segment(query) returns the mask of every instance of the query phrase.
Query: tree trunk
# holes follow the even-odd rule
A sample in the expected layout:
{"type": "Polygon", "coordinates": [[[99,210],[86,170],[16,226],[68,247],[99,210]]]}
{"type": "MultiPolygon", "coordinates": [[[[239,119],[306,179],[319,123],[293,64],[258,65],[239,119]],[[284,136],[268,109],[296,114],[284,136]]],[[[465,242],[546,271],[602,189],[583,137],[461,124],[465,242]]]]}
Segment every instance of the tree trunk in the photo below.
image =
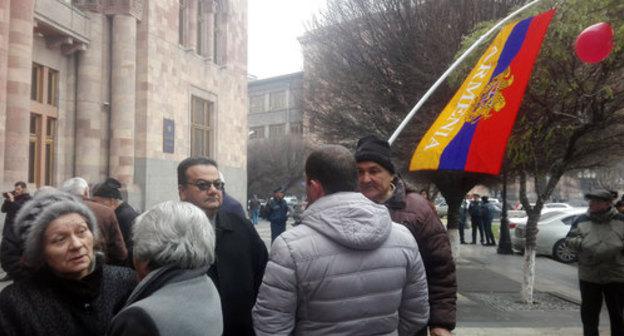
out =
{"type": "Polygon", "coordinates": [[[524,254],[523,277],[522,290],[522,300],[526,303],[531,304],[534,302],[533,298],[535,275],[535,264],[536,252],[534,247],[526,246],[524,254]]]}
{"type": "Polygon", "coordinates": [[[459,219],[460,208],[465,195],[465,193],[452,193],[445,197],[447,204],[448,208],[447,213],[447,233],[449,237],[450,242],[454,260],[458,259],[460,255],[460,246],[459,231],[458,227],[459,219]]]}
{"type": "Polygon", "coordinates": [[[538,232],[538,221],[541,215],[542,201],[538,199],[538,201],[532,209],[528,211],[528,218],[525,229],[525,242],[524,263],[523,267],[524,275],[522,287],[522,298],[525,303],[533,304],[533,295],[535,276],[536,239],[538,232]]]}
{"type": "Polygon", "coordinates": [[[461,246],[460,241],[459,230],[457,229],[447,229],[447,234],[449,238],[452,253],[453,259],[456,262],[459,258],[461,254],[461,246]]]}
{"type": "Polygon", "coordinates": [[[447,216],[447,233],[449,237],[451,245],[454,260],[460,259],[459,229],[458,231],[459,215],[459,210],[467,192],[475,186],[480,181],[486,179],[480,174],[471,174],[463,172],[447,171],[437,172],[431,179],[445,199],[448,206],[447,216]]]}

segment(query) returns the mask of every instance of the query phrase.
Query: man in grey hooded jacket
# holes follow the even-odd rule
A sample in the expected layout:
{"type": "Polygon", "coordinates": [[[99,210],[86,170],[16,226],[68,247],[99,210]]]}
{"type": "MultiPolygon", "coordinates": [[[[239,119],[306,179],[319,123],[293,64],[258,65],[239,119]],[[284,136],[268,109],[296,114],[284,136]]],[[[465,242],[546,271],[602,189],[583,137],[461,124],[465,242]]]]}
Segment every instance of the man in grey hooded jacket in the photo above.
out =
{"type": "Polygon", "coordinates": [[[273,243],[270,257],[253,311],[254,330],[258,335],[412,335],[426,326],[429,315],[428,292],[424,267],[414,238],[406,228],[392,222],[386,208],[371,201],[355,190],[357,185],[356,165],[352,154],[343,146],[326,146],[310,154],[305,166],[308,207],[303,213],[301,224],[278,237],[273,243]]]}

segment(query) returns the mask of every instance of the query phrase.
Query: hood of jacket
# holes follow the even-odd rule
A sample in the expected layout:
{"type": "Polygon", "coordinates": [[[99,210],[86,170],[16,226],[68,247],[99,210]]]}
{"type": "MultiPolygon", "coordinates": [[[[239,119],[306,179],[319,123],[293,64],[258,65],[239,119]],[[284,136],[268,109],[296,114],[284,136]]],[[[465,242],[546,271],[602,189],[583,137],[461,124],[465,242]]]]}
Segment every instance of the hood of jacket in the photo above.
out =
{"type": "Polygon", "coordinates": [[[349,248],[361,250],[369,250],[377,248],[387,240],[392,228],[392,222],[387,208],[383,205],[375,204],[360,193],[354,192],[340,192],[319,198],[305,210],[302,217],[302,224],[309,226],[334,241],[349,248]]]}

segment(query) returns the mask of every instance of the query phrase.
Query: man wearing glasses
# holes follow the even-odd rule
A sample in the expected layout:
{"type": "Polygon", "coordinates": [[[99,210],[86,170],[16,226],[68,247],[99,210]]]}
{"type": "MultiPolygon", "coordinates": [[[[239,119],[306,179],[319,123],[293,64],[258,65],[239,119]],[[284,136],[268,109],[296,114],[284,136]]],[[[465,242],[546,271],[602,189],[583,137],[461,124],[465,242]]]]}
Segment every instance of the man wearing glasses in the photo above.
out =
{"type": "Polygon", "coordinates": [[[218,165],[214,160],[203,157],[191,157],[182,161],[177,167],[178,189],[180,199],[195,205],[204,211],[215,229],[216,237],[216,260],[208,272],[220,293],[224,326],[223,335],[254,335],[251,314],[263,276],[268,257],[267,249],[253,226],[248,220],[227,212],[220,210],[223,200],[223,193],[224,183],[219,177],[218,165]]]}

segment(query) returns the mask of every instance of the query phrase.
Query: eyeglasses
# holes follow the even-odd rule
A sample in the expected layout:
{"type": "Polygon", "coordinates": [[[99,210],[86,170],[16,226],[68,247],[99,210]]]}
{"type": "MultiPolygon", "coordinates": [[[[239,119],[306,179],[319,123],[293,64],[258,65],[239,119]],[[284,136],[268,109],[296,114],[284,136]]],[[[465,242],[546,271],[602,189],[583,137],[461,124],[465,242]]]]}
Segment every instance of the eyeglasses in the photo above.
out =
{"type": "Polygon", "coordinates": [[[220,180],[209,181],[205,180],[198,180],[193,183],[188,182],[184,184],[191,185],[193,185],[202,191],[206,191],[210,189],[213,185],[217,190],[222,190],[224,186],[225,183],[220,180]]]}

